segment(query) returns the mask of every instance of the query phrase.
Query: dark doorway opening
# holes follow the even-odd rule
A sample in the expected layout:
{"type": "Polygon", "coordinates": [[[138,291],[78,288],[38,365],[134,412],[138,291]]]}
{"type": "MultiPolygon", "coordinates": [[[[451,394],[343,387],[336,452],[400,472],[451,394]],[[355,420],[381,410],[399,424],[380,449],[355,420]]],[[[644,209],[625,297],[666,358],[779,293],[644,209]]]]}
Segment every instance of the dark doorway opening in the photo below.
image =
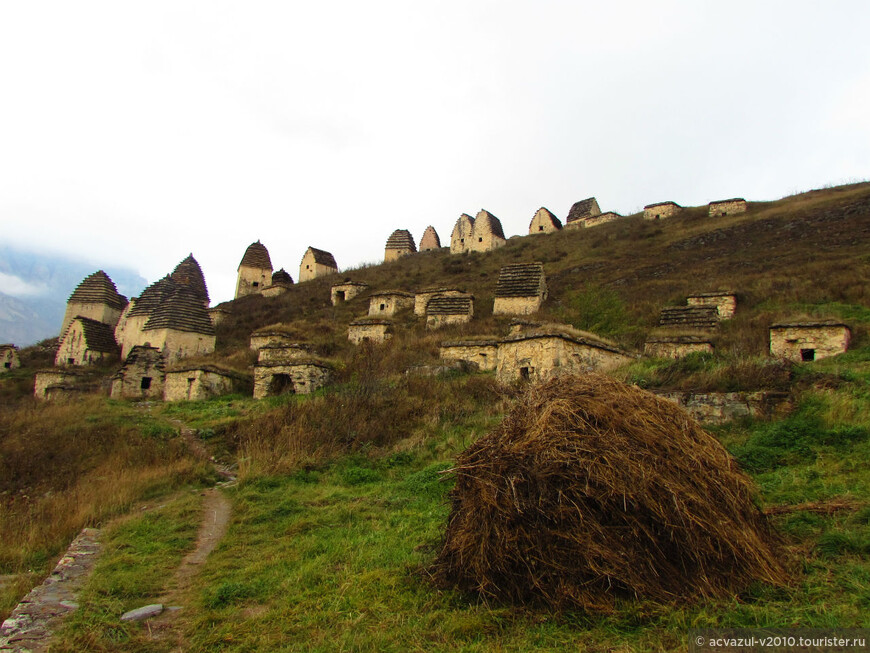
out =
{"type": "Polygon", "coordinates": [[[287,374],[274,374],[269,384],[267,395],[274,396],[294,392],[294,386],[291,377],[287,374]]]}
{"type": "Polygon", "coordinates": [[[342,302],[346,301],[346,298],[345,291],[337,291],[336,294],[336,299],[338,302],[342,302]]]}
{"type": "Polygon", "coordinates": [[[815,360],[815,349],[801,349],[800,352],[801,356],[801,360],[805,362],[810,362],[815,360]]]}
{"type": "Polygon", "coordinates": [[[530,369],[527,367],[521,367],[520,370],[520,378],[526,381],[530,380],[530,369]]]}
{"type": "Polygon", "coordinates": [[[142,377],[140,385],[140,389],[145,390],[146,390],[150,389],[152,381],[152,377],[142,377]]]}

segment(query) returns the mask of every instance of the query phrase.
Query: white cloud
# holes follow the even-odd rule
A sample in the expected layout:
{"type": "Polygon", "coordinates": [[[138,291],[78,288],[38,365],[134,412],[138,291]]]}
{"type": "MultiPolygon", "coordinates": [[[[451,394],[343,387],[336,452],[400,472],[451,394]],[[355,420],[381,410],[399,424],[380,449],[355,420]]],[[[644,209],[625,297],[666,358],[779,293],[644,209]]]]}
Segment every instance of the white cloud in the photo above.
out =
{"type": "Polygon", "coordinates": [[[42,284],[32,284],[16,276],[0,272],[0,293],[16,297],[24,297],[44,295],[48,292],[48,288],[42,284]]]}

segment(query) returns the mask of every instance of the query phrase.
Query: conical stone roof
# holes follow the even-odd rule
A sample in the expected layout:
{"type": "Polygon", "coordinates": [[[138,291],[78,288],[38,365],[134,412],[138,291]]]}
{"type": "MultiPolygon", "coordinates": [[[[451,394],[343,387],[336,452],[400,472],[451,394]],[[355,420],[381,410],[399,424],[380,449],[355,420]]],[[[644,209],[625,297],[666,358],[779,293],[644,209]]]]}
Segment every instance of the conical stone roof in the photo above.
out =
{"type": "Polygon", "coordinates": [[[84,279],[76,288],[70,296],[68,301],[72,303],[79,303],[104,304],[123,311],[127,303],[126,298],[118,293],[116,286],[104,271],[99,270],[84,279]]]}
{"type": "Polygon", "coordinates": [[[171,276],[172,280],[179,285],[191,288],[207,305],[210,301],[203,273],[199,264],[191,254],[181,262],[176,267],[171,276]]]}
{"type": "Polygon", "coordinates": [[[215,334],[214,326],[207,310],[203,304],[200,296],[188,287],[176,285],[165,293],[162,300],[144,326],[143,330],[171,329],[208,335],[215,334]]]}
{"type": "Polygon", "coordinates": [[[485,209],[481,209],[474,220],[474,234],[490,233],[504,240],[505,238],[502,225],[499,219],[485,209]]]}
{"type": "Polygon", "coordinates": [[[281,284],[289,285],[294,283],[291,275],[282,268],[272,274],[271,281],[272,285],[281,284]]]}
{"type": "Polygon", "coordinates": [[[243,266],[255,268],[272,270],[272,265],[268,251],[264,245],[262,245],[259,240],[248,246],[240,263],[239,268],[243,266]]]}
{"type": "Polygon", "coordinates": [[[417,251],[415,243],[410,231],[403,229],[396,229],[387,240],[385,248],[388,249],[392,249],[409,250],[413,252],[417,251]]]}
{"type": "Polygon", "coordinates": [[[146,288],[139,297],[135,299],[133,307],[129,310],[128,317],[147,315],[151,315],[162,303],[165,296],[177,286],[176,282],[168,275],[146,288]]]}

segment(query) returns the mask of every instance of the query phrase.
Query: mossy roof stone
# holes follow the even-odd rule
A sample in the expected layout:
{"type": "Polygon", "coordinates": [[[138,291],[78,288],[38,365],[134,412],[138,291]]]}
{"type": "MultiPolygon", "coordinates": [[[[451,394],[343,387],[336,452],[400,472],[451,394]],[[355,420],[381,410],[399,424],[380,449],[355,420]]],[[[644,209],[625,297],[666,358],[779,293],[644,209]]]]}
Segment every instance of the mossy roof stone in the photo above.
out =
{"type": "Polygon", "coordinates": [[[324,250],[321,250],[309,245],[306,255],[310,252],[312,253],[315,263],[327,266],[336,269],[338,268],[335,260],[332,254],[324,250]]]}
{"type": "Polygon", "coordinates": [[[169,329],[206,335],[215,335],[214,325],[207,310],[203,304],[200,297],[188,287],[176,285],[165,294],[161,302],[153,312],[144,326],[143,330],[169,329]]]}
{"type": "Polygon", "coordinates": [[[429,301],[426,309],[427,315],[469,315],[473,307],[473,297],[469,295],[463,296],[436,296],[429,301]]]}
{"type": "Polygon", "coordinates": [[[573,222],[590,216],[593,208],[597,206],[597,201],[594,196],[580,201],[573,204],[566,219],[566,223],[573,222]]]}
{"type": "Polygon", "coordinates": [[[495,297],[532,297],[541,295],[544,283],[544,274],[543,265],[539,262],[524,264],[511,264],[501,268],[495,291],[495,297]]]}
{"type": "Polygon", "coordinates": [[[391,234],[386,243],[385,249],[390,249],[409,250],[416,253],[417,249],[413,237],[408,229],[397,229],[391,234]]]}
{"type": "Polygon", "coordinates": [[[271,279],[272,285],[281,284],[293,284],[294,282],[290,274],[286,272],[283,268],[273,273],[271,279]]]}
{"type": "Polygon", "coordinates": [[[210,301],[205,280],[200,266],[191,253],[190,255],[177,265],[170,277],[177,284],[191,288],[207,305],[210,301]]]}
{"type": "Polygon", "coordinates": [[[82,325],[86,350],[104,353],[114,353],[118,352],[119,348],[114,336],[114,328],[104,323],[82,316],[77,316],[72,322],[79,321],[82,325]]]}
{"type": "Polygon", "coordinates": [[[127,303],[127,298],[119,294],[115,285],[107,274],[103,270],[99,270],[84,279],[76,288],[70,296],[68,302],[104,304],[122,311],[127,303]]]}
{"type": "Polygon", "coordinates": [[[258,241],[248,246],[240,263],[239,268],[245,266],[260,269],[265,269],[272,270],[272,265],[267,248],[258,241]]]}

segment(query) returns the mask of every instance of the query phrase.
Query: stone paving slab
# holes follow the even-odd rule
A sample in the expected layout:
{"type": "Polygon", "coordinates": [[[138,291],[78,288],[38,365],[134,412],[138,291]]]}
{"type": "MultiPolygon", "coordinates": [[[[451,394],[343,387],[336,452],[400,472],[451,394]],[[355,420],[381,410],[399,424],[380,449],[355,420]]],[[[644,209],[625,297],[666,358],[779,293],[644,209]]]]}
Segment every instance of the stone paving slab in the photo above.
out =
{"type": "Polygon", "coordinates": [[[101,549],[98,529],[86,528],[73,540],[65,554],[45,581],[27,594],[0,627],[0,652],[33,653],[47,650],[52,633],[64,617],[79,606],[75,599],[87,575],[91,570],[101,549]]]}

